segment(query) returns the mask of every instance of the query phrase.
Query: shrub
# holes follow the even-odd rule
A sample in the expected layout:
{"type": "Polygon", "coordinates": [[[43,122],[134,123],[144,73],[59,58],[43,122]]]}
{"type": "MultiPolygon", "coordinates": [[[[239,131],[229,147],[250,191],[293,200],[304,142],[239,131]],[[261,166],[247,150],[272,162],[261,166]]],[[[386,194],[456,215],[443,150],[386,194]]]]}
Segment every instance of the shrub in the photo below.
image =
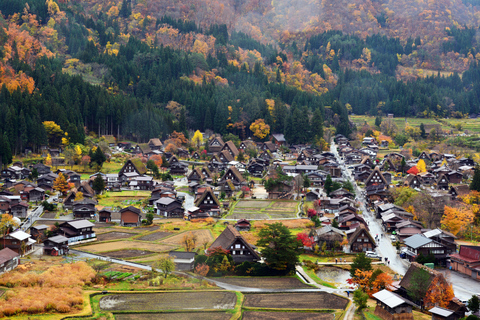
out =
{"type": "Polygon", "coordinates": [[[63,313],[67,313],[71,311],[71,307],[65,304],[61,304],[57,306],[56,310],[59,312],[63,313]]]}
{"type": "Polygon", "coordinates": [[[12,316],[16,314],[17,312],[17,310],[15,308],[11,307],[7,307],[3,309],[3,314],[6,316],[12,316]]]}

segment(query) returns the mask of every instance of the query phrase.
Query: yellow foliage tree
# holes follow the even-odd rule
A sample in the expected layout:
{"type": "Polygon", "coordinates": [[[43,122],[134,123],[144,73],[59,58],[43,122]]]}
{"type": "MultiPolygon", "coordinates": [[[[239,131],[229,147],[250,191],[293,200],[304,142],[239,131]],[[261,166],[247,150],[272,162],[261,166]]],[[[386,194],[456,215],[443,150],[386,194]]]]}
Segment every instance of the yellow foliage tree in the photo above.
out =
{"type": "Polygon", "coordinates": [[[418,170],[419,174],[420,173],[428,171],[426,169],[426,165],[423,159],[420,159],[417,164],[416,166],[418,170]]]}
{"type": "Polygon", "coordinates": [[[429,287],[424,299],[424,303],[427,310],[432,307],[437,306],[444,308],[446,308],[454,296],[454,292],[453,289],[452,284],[448,283],[443,277],[437,276],[432,281],[430,287],[429,287]]]}
{"type": "Polygon", "coordinates": [[[197,131],[196,130],[192,139],[192,143],[196,145],[198,149],[203,142],[203,137],[202,133],[198,130],[197,131]]]}
{"type": "Polygon", "coordinates": [[[444,209],[444,214],[441,221],[442,226],[455,235],[459,233],[460,231],[464,229],[469,225],[473,223],[474,218],[474,214],[471,209],[464,207],[460,208],[456,208],[445,206],[444,209]]]}
{"type": "Polygon", "coordinates": [[[65,194],[71,187],[68,183],[64,175],[60,172],[58,176],[54,181],[54,183],[53,188],[63,194],[65,194]]]}
{"type": "Polygon", "coordinates": [[[48,154],[45,161],[45,165],[50,166],[52,165],[52,159],[50,154],[48,154]]]}
{"type": "Polygon", "coordinates": [[[250,125],[249,129],[253,132],[254,136],[255,136],[260,139],[264,139],[270,132],[270,126],[267,124],[264,123],[266,122],[262,119],[258,119],[250,125]]]}
{"type": "Polygon", "coordinates": [[[50,143],[57,144],[58,144],[64,133],[60,126],[53,121],[44,121],[43,124],[47,134],[50,143]]]}

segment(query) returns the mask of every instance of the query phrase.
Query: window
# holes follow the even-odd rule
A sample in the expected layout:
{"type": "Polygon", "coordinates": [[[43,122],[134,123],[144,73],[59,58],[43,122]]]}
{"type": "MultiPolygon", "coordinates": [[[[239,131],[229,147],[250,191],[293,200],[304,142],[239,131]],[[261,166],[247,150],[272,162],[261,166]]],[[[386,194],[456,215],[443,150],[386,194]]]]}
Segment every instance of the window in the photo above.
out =
{"type": "Polygon", "coordinates": [[[236,249],[241,247],[241,245],[239,244],[235,244],[235,247],[236,249]]]}
{"type": "Polygon", "coordinates": [[[362,239],[358,238],[357,241],[358,242],[362,242],[362,239]]]}
{"type": "Polygon", "coordinates": [[[235,255],[236,253],[236,251],[234,249],[232,252],[232,255],[235,255]]]}

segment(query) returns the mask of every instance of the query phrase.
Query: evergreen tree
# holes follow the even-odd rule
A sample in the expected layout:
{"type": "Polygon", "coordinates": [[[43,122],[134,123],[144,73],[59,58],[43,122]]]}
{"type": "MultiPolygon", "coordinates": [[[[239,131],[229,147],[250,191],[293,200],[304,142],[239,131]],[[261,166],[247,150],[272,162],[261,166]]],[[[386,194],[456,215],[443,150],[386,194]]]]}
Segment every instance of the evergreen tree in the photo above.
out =
{"type": "Polygon", "coordinates": [[[323,118],[322,113],[320,108],[316,108],[314,112],[311,121],[311,135],[316,139],[324,138],[323,137],[323,118]]]}
{"type": "Polygon", "coordinates": [[[424,124],[422,122],[420,125],[420,134],[423,139],[425,139],[427,137],[424,124]]]}
{"type": "Polygon", "coordinates": [[[469,188],[473,191],[480,191],[480,167],[476,166],[474,170],[474,174],[471,182],[469,188]]]}
{"type": "Polygon", "coordinates": [[[333,191],[333,184],[332,179],[330,175],[331,174],[328,174],[325,181],[324,188],[324,189],[327,194],[328,197],[330,193],[331,192],[333,191]]]}
{"type": "Polygon", "coordinates": [[[368,271],[372,270],[371,262],[371,258],[366,257],[365,253],[362,252],[356,256],[351,265],[350,272],[351,278],[355,277],[355,274],[356,270],[368,271]]]}
{"type": "Polygon", "coordinates": [[[375,126],[379,128],[382,122],[382,118],[379,116],[377,116],[375,120],[375,126]]]}
{"type": "Polygon", "coordinates": [[[119,12],[119,15],[124,18],[128,18],[132,13],[131,0],[123,0],[122,3],[121,8],[119,12]]]}
{"type": "Polygon", "coordinates": [[[94,180],[92,186],[93,190],[95,190],[97,194],[100,194],[105,188],[105,182],[100,174],[98,174],[94,180]]]}

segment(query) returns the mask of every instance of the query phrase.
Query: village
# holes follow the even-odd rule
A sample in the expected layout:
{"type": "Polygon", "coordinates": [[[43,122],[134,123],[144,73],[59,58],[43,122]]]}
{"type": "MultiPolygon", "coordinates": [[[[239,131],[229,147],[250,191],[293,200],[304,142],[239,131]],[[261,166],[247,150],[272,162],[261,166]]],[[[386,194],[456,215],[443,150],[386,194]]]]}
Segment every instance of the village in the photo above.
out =
{"type": "MultiPolygon", "coordinates": [[[[323,150],[309,145],[288,145],[282,134],[272,134],[269,141],[226,141],[219,135],[197,132],[202,137],[188,147],[169,148],[156,137],[146,143],[116,142],[114,137],[106,135],[108,172],[78,173],[66,164],[59,149],[44,149],[48,163],[26,164],[19,160],[1,172],[3,183],[0,198],[2,236],[0,256],[0,273],[33,272],[35,264],[85,261],[96,271],[95,282],[87,285],[90,298],[82,300],[89,308],[72,303],[66,313],[97,318],[112,313],[119,319],[131,319],[124,314],[149,311],[158,320],[168,310],[188,320],[187,307],[165,302],[142,309],[132,305],[122,288],[137,291],[157,289],[158,299],[167,301],[187,298],[168,289],[200,289],[208,298],[204,305],[192,299],[192,304],[200,304],[194,318],[217,319],[292,319],[306,311],[310,319],[357,318],[356,310],[366,310],[364,315],[386,319],[460,319],[479,312],[480,276],[480,246],[475,246],[468,234],[474,216],[453,211],[453,223],[446,213],[458,203],[476,205],[478,197],[470,196],[478,169],[473,159],[426,149],[416,157],[407,152],[388,152],[388,142],[369,137],[355,142],[338,133],[323,150]],[[283,234],[291,246],[269,237],[268,232],[283,234]],[[164,279],[149,274],[156,271],[165,274],[164,279]],[[215,289],[227,290],[217,297],[215,289]],[[283,299],[291,299],[291,303],[278,303],[283,299]],[[281,255],[285,265],[278,268],[281,255]]],[[[20,308],[4,316],[35,313],[20,308]]],[[[11,283],[0,278],[0,285],[8,287],[11,283]]],[[[65,312],[51,307],[46,313],[65,312]]]]}

